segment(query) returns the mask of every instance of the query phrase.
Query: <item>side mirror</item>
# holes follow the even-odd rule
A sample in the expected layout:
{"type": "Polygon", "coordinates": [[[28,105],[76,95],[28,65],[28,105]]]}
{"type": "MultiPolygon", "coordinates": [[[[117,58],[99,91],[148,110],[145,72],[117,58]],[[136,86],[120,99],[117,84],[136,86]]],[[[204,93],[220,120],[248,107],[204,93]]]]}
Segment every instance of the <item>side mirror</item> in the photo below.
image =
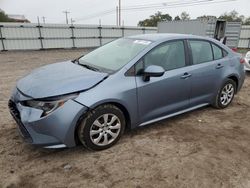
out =
{"type": "Polygon", "coordinates": [[[142,76],[143,74],[143,80],[145,81],[149,81],[150,79],[150,77],[160,77],[164,74],[165,70],[160,66],[155,65],[151,65],[149,66],[144,70],[142,76]]]}

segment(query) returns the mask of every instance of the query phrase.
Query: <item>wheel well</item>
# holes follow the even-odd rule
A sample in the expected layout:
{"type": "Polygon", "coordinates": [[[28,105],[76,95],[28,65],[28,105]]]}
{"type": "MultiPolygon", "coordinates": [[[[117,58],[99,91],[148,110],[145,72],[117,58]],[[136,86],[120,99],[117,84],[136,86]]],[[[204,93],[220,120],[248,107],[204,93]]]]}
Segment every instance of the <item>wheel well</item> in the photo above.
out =
{"type": "Polygon", "coordinates": [[[228,78],[232,80],[236,83],[236,93],[238,89],[238,78],[235,76],[229,76],[228,78]]]}
{"type": "Polygon", "coordinates": [[[125,117],[126,121],[126,129],[130,129],[131,125],[131,121],[129,113],[127,110],[122,104],[114,102],[109,102],[111,103],[104,103],[106,104],[110,104],[115,106],[119,108],[123,113],[125,117]]]}
{"type": "MultiPolygon", "coordinates": [[[[125,129],[130,129],[131,127],[131,121],[130,116],[127,110],[124,106],[119,103],[114,102],[110,102],[108,103],[104,103],[99,105],[94,108],[98,108],[96,107],[107,104],[110,104],[115,106],[119,108],[123,113],[125,117],[126,121],[126,125],[125,129]]],[[[79,145],[80,141],[79,140],[77,130],[78,132],[78,128],[81,122],[84,118],[86,114],[83,114],[78,120],[76,124],[75,130],[74,134],[75,140],[76,145],[79,145]]]]}

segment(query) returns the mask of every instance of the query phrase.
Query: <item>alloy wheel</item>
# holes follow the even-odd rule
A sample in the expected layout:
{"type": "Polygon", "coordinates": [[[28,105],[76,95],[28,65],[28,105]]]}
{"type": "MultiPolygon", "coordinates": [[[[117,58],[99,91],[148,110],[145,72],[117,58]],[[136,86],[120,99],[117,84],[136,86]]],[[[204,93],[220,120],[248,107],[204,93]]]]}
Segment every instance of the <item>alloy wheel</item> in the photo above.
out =
{"type": "Polygon", "coordinates": [[[120,120],[116,115],[112,114],[103,114],[95,120],[91,126],[90,131],[90,137],[92,142],[96,145],[101,146],[105,146],[111,143],[116,139],[120,132],[121,128],[121,124],[120,120]]]}
{"type": "Polygon", "coordinates": [[[225,106],[229,104],[232,100],[234,95],[234,87],[231,83],[227,83],[229,84],[226,84],[222,90],[220,97],[220,101],[223,106],[225,106]]]}

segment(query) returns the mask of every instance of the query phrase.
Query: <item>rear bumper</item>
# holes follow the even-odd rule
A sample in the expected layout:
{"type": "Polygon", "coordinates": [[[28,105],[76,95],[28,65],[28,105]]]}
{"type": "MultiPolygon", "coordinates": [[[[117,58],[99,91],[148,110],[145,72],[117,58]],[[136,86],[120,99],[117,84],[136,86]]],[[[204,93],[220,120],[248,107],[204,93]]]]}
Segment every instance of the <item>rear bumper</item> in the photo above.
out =
{"type": "Polygon", "coordinates": [[[48,148],[58,148],[57,146],[73,147],[76,145],[75,138],[75,131],[77,124],[77,122],[83,114],[87,111],[87,107],[84,106],[72,100],[67,101],[64,105],[45,117],[41,117],[42,111],[40,110],[24,106],[17,102],[10,100],[9,105],[10,112],[17,124],[21,135],[25,141],[31,144],[40,146],[48,148]]]}

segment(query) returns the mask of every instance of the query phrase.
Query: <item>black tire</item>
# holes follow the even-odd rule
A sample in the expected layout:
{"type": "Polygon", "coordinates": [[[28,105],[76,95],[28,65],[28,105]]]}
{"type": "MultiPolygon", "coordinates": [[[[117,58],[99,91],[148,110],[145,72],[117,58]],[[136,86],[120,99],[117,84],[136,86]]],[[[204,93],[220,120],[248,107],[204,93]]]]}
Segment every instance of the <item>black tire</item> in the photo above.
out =
{"type": "Polygon", "coordinates": [[[117,107],[113,105],[109,104],[105,104],[105,105],[100,106],[93,110],[87,113],[86,117],[82,120],[79,126],[77,131],[79,140],[87,149],[94,150],[101,150],[109,148],[115,144],[117,143],[124,131],[126,125],[126,121],[123,112],[117,107]],[[118,119],[112,124],[116,123],[114,127],[120,124],[120,129],[116,132],[111,132],[117,135],[115,136],[117,137],[112,137],[110,133],[110,131],[116,131],[116,129],[110,128],[107,124],[112,122],[111,118],[113,118],[113,117],[118,119]],[[103,145],[101,145],[102,140],[104,144],[105,137],[110,139],[110,143],[103,145]],[[99,136],[103,138],[99,141],[100,143],[94,143],[94,140],[98,140],[99,136]],[[99,131],[92,136],[90,135],[91,131],[99,131]],[[97,121],[99,122],[96,124],[104,126],[101,128],[98,126],[96,126],[94,122],[95,122],[97,121]],[[105,123],[104,115],[106,118],[108,113],[108,117],[106,121],[107,122],[105,126],[104,125],[105,123]],[[101,124],[97,124],[101,121],[103,120],[102,124],[101,124]],[[107,130],[105,129],[104,131],[104,127],[107,128],[107,130]],[[109,133],[105,132],[109,130],[109,133]],[[100,129],[102,132],[99,133],[100,129]],[[98,138],[93,138],[96,137],[98,138]]]}
{"type": "Polygon", "coordinates": [[[218,109],[223,109],[229,106],[233,100],[234,98],[234,96],[236,92],[236,85],[235,81],[231,79],[227,79],[221,87],[218,92],[215,99],[213,106],[218,109]],[[221,99],[223,90],[226,86],[229,86],[230,84],[233,88],[233,91],[232,96],[228,103],[224,103],[224,105],[221,99]]]}

